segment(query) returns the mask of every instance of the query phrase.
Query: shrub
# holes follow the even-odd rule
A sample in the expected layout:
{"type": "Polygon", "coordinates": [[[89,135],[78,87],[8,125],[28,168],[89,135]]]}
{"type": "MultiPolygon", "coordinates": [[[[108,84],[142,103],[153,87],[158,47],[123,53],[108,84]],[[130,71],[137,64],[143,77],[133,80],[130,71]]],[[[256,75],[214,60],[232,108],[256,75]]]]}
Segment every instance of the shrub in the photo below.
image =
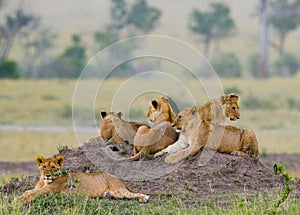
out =
{"type": "Polygon", "coordinates": [[[215,56],[212,60],[212,65],[215,70],[219,76],[224,77],[241,77],[242,75],[242,68],[239,59],[232,53],[227,53],[229,54],[222,53],[224,54],[219,54],[215,56]]]}
{"type": "Polygon", "coordinates": [[[287,99],[288,108],[297,110],[300,109],[300,101],[299,101],[295,99],[290,97],[290,98],[287,99]]]}
{"type": "Polygon", "coordinates": [[[298,62],[297,58],[292,55],[293,54],[287,53],[280,57],[274,64],[274,69],[275,75],[280,75],[278,76],[286,77],[295,75],[299,68],[300,68],[300,64],[298,62]]]}
{"type": "Polygon", "coordinates": [[[15,79],[20,78],[20,74],[17,67],[17,63],[15,61],[9,60],[5,60],[0,63],[0,78],[8,78],[15,79]]]}

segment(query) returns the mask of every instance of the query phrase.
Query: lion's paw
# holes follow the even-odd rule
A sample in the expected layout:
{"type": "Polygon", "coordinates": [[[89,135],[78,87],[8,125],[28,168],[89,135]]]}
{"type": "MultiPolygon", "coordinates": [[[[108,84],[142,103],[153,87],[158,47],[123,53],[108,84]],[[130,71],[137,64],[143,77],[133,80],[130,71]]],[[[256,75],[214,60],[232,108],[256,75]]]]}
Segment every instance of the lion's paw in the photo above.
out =
{"type": "Polygon", "coordinates": [[[246,154],[244,152],[240,151],[234,151],[230,153],[231,155],[236,156],[243,156],[246,154]]]}
{"type": "Polygon", "coordinates": [[[167,152],[165,152],[162,150],[158,152],[154,155],[154,159],[155,158],[159,157],[165,154],[167,152]]]}
{"type": "Polygon", "coordinates": [[[168,155],[165,159],[165,163],[169,164],[173,164],[178,162],[175,155],[168,155]]]}

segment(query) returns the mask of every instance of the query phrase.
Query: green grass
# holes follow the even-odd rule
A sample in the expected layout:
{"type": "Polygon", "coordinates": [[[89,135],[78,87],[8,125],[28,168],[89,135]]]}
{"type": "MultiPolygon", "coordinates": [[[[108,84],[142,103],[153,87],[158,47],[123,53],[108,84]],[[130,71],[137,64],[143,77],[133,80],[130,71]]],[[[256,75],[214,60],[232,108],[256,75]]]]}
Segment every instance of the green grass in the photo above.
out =
{"type": "Polygon", "coordinates": [[[222,204],[218,200],[214,200],[203,202],[200,204],[188,205],[184,204],[179,197],[168,197],[164,195],[159,195],[152,199],[146,204],[142,204],[135,200],[121,200],[115,199],[111,200],[105,199],[94,199],[79,195],[73,195],[69,196],[62,194],[52,194],[38,197],[34,202],[26,206],[17,205],[11,198],[0,202],[0,213],[3,214],[208,214],[206,215],[215,214],[297,214],[300,209],[299,198],[288,199],[277,208],[274,208],[274,204],[279,200],[277,196],[262,197],[258,195],[250,200],[246,197],[241,197],[233,196],[229,199],[227,199],[227,204],[222,204]]]}

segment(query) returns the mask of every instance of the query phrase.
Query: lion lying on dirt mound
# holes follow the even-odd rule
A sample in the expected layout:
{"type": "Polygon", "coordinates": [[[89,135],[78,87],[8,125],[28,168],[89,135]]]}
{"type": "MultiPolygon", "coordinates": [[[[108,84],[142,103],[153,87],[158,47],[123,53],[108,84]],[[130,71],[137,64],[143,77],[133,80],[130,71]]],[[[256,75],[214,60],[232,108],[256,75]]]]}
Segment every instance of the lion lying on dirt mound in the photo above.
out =
{"type": "Polygon", "coordinates": [[[195,155],[199,150],[205,146],[209,148],[214,149],[222,153],[229,153],[233,155],[242,155],[251,154],[257,157],[259,156],[258,144],[255,133],[251,130],[245,130],[232,126],[214,125],[201,118],[201,113],[198,107],[194,106],[195,107],[190,107],[183,110],[177,115],[173,126],[180,134],[178,141],[161,151],[155,154],[156,157],[166,153],[171,154],[166,157],[165,162],[168,163],[176,163],[186,158],[190,155],[195,155]]]}
{"type": "Polygon", "coordinates": [[[16,200],[20,202],[26,203],[30,202],[40,195],[51,193],[76,193],[85,195],[91,197],[107,197],[111,196],[117,198],[138,198],[142,202],[148,202],[149,196],[139,193],[134,193],[129,190],[122,180],[110,174],[102,172],[94,173],[70,173],[61,169],[64,161],[64,157],[60,156],[53,158],[45,158],[41,156],[36,157],[36,162],[39,168],[41,175],[40,179],[36,185],[34,189],[27,191],[16,200]]]}
{"type": "Polygon", "coordinates": [[[172,124],[175,118],[175,115],[171,106],[166,98],[163,97],[157,100],[151,100],[147,117],[151,125],[151,129],[146,126],[141,126],[138,130],[134,139],[134,155],[128,159],[132,160],[138,160],[143,155],[153,154],[165,148],[175,142],[178,137],[175,130],[173,129],[172,124]]]}
{"type": "Polygon", "coordinates": [[[95,142],[100,140],[107,141],[111,139],[120,144],[124,143],[125,142],[133,143],[134,138],[139,127],[142,126],[149,127],[145,124],[136,122],[129,122],[124,120],[123,117],[124,114],[121,112],[115,113],[117,112],[112,112],[108,113],[104,111],[103,110],[100,114],[102,118],[102,121],[100,125],[99,135],[97,136],[91,137],[85,142],[88,143],[95,142]]]}

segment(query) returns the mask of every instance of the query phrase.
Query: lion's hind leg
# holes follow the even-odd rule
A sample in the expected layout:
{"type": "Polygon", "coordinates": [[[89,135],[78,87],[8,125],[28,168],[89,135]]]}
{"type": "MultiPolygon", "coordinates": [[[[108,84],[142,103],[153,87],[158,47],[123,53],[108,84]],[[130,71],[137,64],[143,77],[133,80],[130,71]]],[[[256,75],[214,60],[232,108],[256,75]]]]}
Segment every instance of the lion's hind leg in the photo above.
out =
{"type": "Polygon", "coordinates": [[[139,199],[139,201],[144,203],[148,202],[149,198],[149,196],[144,194],[139,193],[135,193],[131,192],[128,190],[124,188],[118,188],[114,190],[109,190],[109,194],[114,197],[117,198],[126,198],[130,199],[135,198],[139,199]]]}
{"type": "Polygon", "coordinates": [[[243,152],[251,154],[258,158],[259,156],[258,142],[255,133],[251,130],[244,130],[243,134],[242,135],[241,141],[242,145],[242,150],[243,152]]]}

